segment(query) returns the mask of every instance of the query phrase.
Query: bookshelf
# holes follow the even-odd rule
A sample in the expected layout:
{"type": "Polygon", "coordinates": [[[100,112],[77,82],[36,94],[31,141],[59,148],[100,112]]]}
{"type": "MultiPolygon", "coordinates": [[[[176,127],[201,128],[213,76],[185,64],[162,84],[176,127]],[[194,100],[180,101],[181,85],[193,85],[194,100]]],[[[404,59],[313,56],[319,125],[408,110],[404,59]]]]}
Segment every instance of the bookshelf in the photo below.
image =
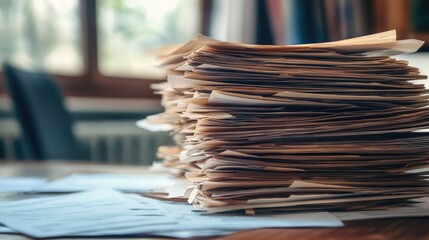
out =
{"type": "Polygon", "coordinates": [[[422,40],[426,42],[422,50],[429,51],[429,1],[425,0],[361,0],[357,1],[353,0],[267,0],[267,15],[269,19],[269,25],[275,44],[292,44],[331,41],[355,37],[389,30],[396,29],[397,33],[398,39],[414,38],[422,40]]]}

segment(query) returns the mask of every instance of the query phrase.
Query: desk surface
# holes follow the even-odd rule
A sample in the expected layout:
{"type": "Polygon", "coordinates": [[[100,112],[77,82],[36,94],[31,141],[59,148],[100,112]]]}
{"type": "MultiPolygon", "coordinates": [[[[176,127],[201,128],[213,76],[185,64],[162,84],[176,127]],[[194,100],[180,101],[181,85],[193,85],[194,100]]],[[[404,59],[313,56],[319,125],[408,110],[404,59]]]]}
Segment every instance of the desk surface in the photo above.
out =
{"type": "MultiPolygon", "coordinates": [[[[345,227],[339,228],[295,228],[273,229],[259,229],[239,232],[226,236],[215,238],[214,239],[253,239],[288,240],[286,239],[301,240],[315,239],[318,240],[333,240],[337,239],[356,240],[368,239],[373,240],[389,239],[390,240],[398,240],[429,239],[429,217],[424,218],[406,218],[353,221],[345,222],[345,227]]],[[[35,176],[53,179],[77,172],[104,172],[127,173],[143,173],[147,171],[145,167],[90,164],[59,162],[45,162],[41,163],[31,162],[16,163],[10,162],[0,162],[0,176],[35,176]]],[[[0,234],[0,239],[11,240],[27,240],[28,238],[23,236],[15,235],[0,234]]],[[[3,200],[19,199],[23,198],[23,194],[0,194],[0,201],[3,200]]],[[[114,239],[125,239],[123,238],[111,238],[114,239]]],[[[149,238],[139,238],[143,240],[149,238]]],[[[76,237],[71,239],[77,240],[76,237]]]]}

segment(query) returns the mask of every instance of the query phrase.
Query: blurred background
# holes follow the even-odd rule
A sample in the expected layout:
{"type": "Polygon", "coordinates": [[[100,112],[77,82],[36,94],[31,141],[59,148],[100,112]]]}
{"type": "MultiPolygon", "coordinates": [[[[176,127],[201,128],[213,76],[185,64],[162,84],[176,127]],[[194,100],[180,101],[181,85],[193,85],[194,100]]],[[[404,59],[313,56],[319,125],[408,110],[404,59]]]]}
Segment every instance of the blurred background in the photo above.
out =
{"type": "MultiPolygon", "coordinates": [[[[164,133],[153,133],[135,128],[135,121],[162,111],[158,96],[153,94],[149,85],[163,80],[166,75],[154,66],[155,58],[151,50],[166,44],[183,43],[199,33],[221,40],[246,43],[269,44],[293,44],[332,41],[395,29],[399,39],[414,38],[427,41],[420,53],[398,57],[410,61],[412,65],[419,66],[424,74],[428,74],[429,46],[429,1],[421,0],[216,0],[0,0],[0,60],[21,68],[39,69],[49,74],[59,86],[64,98],[65,106],[73,122],[72,131],[82,150],[82,158],[87,161],[126,164],[149,165],[155,158],[156,146],[171,143],[170,137],[164,133]]],[[[15,116],[16,106],[8,95],[4,72],[0,76],[0,159],[7,160],[35,158],[25,154],[22,126],[15,116]]]]}

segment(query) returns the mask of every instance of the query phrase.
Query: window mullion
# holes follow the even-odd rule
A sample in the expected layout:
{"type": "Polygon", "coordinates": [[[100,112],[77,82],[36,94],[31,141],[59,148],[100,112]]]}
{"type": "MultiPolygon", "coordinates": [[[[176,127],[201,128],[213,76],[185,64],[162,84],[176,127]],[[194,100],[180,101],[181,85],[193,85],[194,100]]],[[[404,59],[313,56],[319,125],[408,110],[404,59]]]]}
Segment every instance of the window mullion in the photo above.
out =
{"type": "Polygon", "coordinates": [[[81,6],[82,28],[83,51],[85,67],[85,80],[87,84],[89,84],[94,81],[98,74],[97,45],[97,39],[96,16],[96,0],[80,0],[81,6]]]}

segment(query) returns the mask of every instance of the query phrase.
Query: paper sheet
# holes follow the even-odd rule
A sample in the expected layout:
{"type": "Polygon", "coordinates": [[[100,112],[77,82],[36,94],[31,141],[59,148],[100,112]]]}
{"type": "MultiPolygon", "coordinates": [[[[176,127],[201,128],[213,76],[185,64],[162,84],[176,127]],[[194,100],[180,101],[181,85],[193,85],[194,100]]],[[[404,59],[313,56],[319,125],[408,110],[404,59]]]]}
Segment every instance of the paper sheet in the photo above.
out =
{"type": "Polygon", "coordinates": [[[32,177],[0,177],[0,192],[29,192],[37,188],[44,186],[47,182],[45,179],[32,177]]]}
{"type": "Polygon", "coordinates": [[[12,229],[5,226],[0,225],[0,233],[17,233],[17,231],[12,229]]]}
{"type": "Polygon", "coordinates": [[[138,175],[118,174],[96,173],[78,173],[53,181],[46,185],[36,190],[38,192],[74,192],[106,187],[126,192],[144,192],[156,190],[164,190],[169,188],[175,184],[175,180],[167,174],[150,174],[138,175]]]}
{"type": "Polygon", "coordinates": [[[147,204],[154,204],[163,209],[167,212],[166,217],[170,219],[175,219],[177,223],[171,224],[167,224],[155,226],[136,226],[128,228],[102,231],[103,232],[90,232],[81,234],[84,236],[96,236],[101,234],[114,235],[127,234],[135,232],[140,234],[144,233],[152,235],[175,237],[189,237],[204,236],[223,235],[242,230],[269,227],[306,227],[310,226],[329,227],[335,227],[342,226],[342,223],[330,214],[326,212],[322,212],[299,214],[291,214],[256,216],[247,216],[230,214],[210,215],[206,215],[205,213],[192,211],[193,207],[188,204],[182,203],[164,202],[150,199],[138,196],[132,196],[131,199],[147,204]]]}
{"type": "Polygon", "coordinates": [[[173,129],[173,126],[169,124],[153,124],[149,123],[146,119],[144,119],[136,122],[136,126],[147,130],[153,132],[165,131],[169,131],[173,129]]]}
{"type": "Polygon", "coordinates": [[[192,211],[192,206],[187,204],[164,202],[135,195],[128,195],[109,189],[99,189],[85,192],[52,197],[47,197],[0,203],[0,222],[10,228],[30,236],[41,238],[65,236],[94,236],[117,235],[152,235],[176,237],[190,237],[199,236],[222,235],[241,230],[268,227],[293,227],[316,226],[335,227],[342,226],[342,222],[329,213],[325,212],[268,216],[249,216],[225,214],[219,215],[207,215],[201,212],[192,211]]]}
{"type": "Polygon", "coordinates": [[[37,198],[1,203],[0,206],[0,222],[10,228],[34,237],[39,237],[70,236],[84,232],[91,231],[99,231],[107,229],[113,229],[124,226],[127,227],[135,225],[141,226],[150,225],[156,225],[175,222],[172,220],[161,216],[165,214],[161,208],[154,209],[154,205],[149,206],[129,199],[122,194],[111,189],[99,189],[91,191],[61,196],[37,198]]]}

